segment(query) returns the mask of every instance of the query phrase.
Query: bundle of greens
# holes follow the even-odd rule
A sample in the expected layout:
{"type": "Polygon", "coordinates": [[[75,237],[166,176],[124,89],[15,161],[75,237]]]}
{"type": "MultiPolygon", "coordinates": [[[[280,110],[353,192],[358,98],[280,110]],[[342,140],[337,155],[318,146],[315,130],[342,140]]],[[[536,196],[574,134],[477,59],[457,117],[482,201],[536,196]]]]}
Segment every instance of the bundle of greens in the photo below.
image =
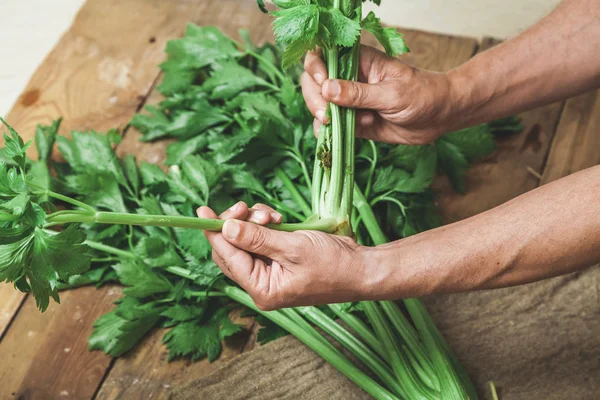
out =
{"type": "MultiPolygon", "coordinates": [[[[262,202],[276,206],[287,222],[271,228],[284,230],[311,229],[346,235],[349,220],[357,240],[367,245],[379,244],[438,226],[430,185],[437,172],[445,172],[460,189],[468,162],[493,151],[494,139],[487,124],[447,135],[434,144],[425,146],[390,146],[347,138],[347,130],[352,128],[352,111],[339,109],[340,125],[329,127],[317,147],[312,131],[312,120],[297,85],[301,70],[295,63],[308,45],[290,55],[295,44],[254,46],[245,31],[239,44],[214,28],[189,25],[184,38],[169,42],[161,90],[166,99],[130,122],[143,133],[143,140],[176,139],[167,148],[166,167],[137,162],[131,155],[118,160],[113,149],[120,139],[117,133],[73,132],[70,140],[57,135],[60,122],[38,128],[34,137],[40,160],[29,161],[25,154],[28,146],[10,126],[0,165],[0,280],[13,282],[18,289],[33,295],[39,308],[45,311],[51,297],[58,301],[58,291],[85,285],[118,282],[126,287],[115,309],[97,320],[89,346],[117,357],[134,347],[149,331],[158,326],[171,328],[163,339],[172,357],[218,358],[223,340],[242,329],[229,318],[230,310],[243,305],[263,325],[258,341],[267,342],[290,332],[376,399],[476,398],[474,388],[419,300],[407,299],[402,307],[392,302],[340,304],[265,312],[256,308],[249,296],[232,282],[226,280],[210,258],[210,246],[199,229],[219,230],[223,221],[196,219],[194,209],[205,203],[220,212],[240,198],[249,203],[262,202]],[[349,164],[354,156],[332,144],[335,135],[356,154],[357,174],[335,173],[325,160],[325,145],[349,164]],[[373,375],[365,374],[314,328],[320,328],[355,356],[373,375]],[[50,152],[56,142],[64,162],[51,161],[50,152]],[[308,170],[312,164],[320,175],[319,182],[308,170]],[[341,189],[331,198],[333,185],[341,189]],[[343,321],[349,330],[335,321],[336,317],[343,321]],[[354,208],[346,204],[353,196],[354,208]]],[[[332,19],[360,21],[360,7],[351,8],[331,11],[332,19]]],[[[312,22],[296,26],[299,30],[316,23],[320,38],[344,25],[312,22]]],[[[307,0],[289,3],[281,19],[297,7],[314,6],[307,0]]],[[[341,57],[356,50],[356,40],[336,50],[341,57]]],[[[385,37],[397,44],[400,36],[383,27],[385,37]]],[[[372,26],[380,24],[372,15],[359,24],[372,26]]],[[[330,9],[317,7],[318,16],[330,9]]]]}

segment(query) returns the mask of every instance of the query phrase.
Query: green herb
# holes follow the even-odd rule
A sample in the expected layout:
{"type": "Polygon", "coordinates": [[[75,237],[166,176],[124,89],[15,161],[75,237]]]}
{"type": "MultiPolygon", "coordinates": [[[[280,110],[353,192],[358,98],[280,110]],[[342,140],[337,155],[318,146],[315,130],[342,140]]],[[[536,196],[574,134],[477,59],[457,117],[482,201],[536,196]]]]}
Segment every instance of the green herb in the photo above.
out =
{"type": "MultiPolygon", "coordinates": [[[[319,229],[332,233],[350,219],[357,240],[369,246],[438,226],[430,185],[437,171],[465,170],[461,157],[468,162],[491,151],[491,135],[484,126],[447,136],[455,157],[445,156],[442,142],[429,146],[391,146],[350,139],[347,131],[353,129],[352,110],[341,110],[336,136],[343,138],[333,146],[333,127],[328,128],[332,141],[315,144],[311,117],[303,102],[298,83],[301,68],[287,61],[285,73],[280,66],[293,55],[279,45],[254,46],[244,33],[244,44],[234,42],[215,29],[189,26],[185,37],[168,43],[161,90],[167,97],[148,113],[137,115],[132,122],[144,135],[144,140],[177,139],[167,147],[169,171],[148,163],[137,164],[132,155],[119,160],[113,149],[118,141],[114,133],[74,132],[71,140],[56,136],[61,122],[37,129],[35,142],[41,161],[26,160],[27,146],[10,127],[3,152],[6,163],[0,165],[0,245],[5,247],[0,256],[0,279],[13,282],[18,289],[32,293],[42,311],[48,306],[50,297],[58,299],[58,291],[83,285],[117,282],[127,287],[114,310],[97,320],[89,346],[117,357],[127,352],[155,327],[170,328],[164,339],[171,357],[217,358],[223,340],[241,329],[228,317],[233,307],[245,306],[263,326],[258,337],[262,343],[278,338],[287,330],[377,399],[445,397],[464,386],[472,399],[471,385],[419,302],[413,301],[407,309],[388,302],[301,308],[271,312],[259,311],[243,291],[225,279],[210,257],[211,248],[199,229],[220,229],[222,221],[196,219],[194,209],[204,203],[221,212],[238,199],[274,205],[287,221],[273,229],[319,229]],[[379,378],[375,381],[346,358],[310,325],[325,330],[379,378]],[[355,150],[357,171],[352,177],[343,167],[334,174],[333,148],[343,163],[353,166],[355,150]],[[64,162],[48,161],[55,140],[64,162]],[[335,314],[356,333],[351,333],[331,319],[335,314]],[[308,167],[316,164],[322,174],[319,182],[308,167]],[[314,218],[311,203],[315,194],[319,219],[314,218]],[[66,227],[59,233],[49,230],[58,224],[66,227]],[[329,192],[330,185],[341,188],[335,196],[329,192]],[[234,82],[236,73],[244,76],[243,82],[234,82]],[[331,166],[325,159],[327,153],[333,157],[331,166]]],[[[314,43],[338,50],[340,71],[346,71],[350,53],[357,58],[356,47],[350,43],[361,13],[344,1],[335,9],[326,1],[313,4],[307,1],[276,1],[284,10],[316,5],[319,19],[314,43]]],[[[314,6],[282,16],[313,14],[314,6]]],[[[284,29],[289,38],[298,34],[284,29]]]]}

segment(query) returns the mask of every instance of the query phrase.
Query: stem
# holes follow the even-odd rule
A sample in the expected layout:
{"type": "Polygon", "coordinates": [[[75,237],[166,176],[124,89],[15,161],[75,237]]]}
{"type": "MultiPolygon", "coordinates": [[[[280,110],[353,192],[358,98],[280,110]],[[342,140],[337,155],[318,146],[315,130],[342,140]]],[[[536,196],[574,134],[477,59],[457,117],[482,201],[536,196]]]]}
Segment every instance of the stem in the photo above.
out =
{"type": "MultiPolygon", "coordinates": [[[[343,161],[344,155],[344,138],[342,130],[341,112],[340,107],[330,102],[331,116],[331,128],[332,134],[331,157],[332,161],[331,170],[331,174],[327,196],[326,210],[326,215],[331,216],[339,216],[343,183],[343,171],[344,165],[343,161]]],[[[329,79],[338,79],[338,48],[333,48],[328,51],[327,63],[328,61],[328,73],[329,79]]],[[[334,2],[339,4],[339,1],[334,2]]]]}
{"type": "Polygon", "coordinates": [[[287,174],[280,168],[275,168],[275,174],[282,182],[284,186],[289,192],[292,197],[298,206],[302,211],[306,218],[310,217],[313,213],[308,203],[302,194],[298,190],[287,174]]]}
{"type": "Polygon", "coordinates": [[[437,372],[441,386],[440,390],[447,398],[454,399],[467,399],[472,398],[469,393],[466,385],[463,384],[455,369],[451,359],[445,348],[447,345],[444,340],[441,344],[437,332],[437,328],[433,323],[422,303],[416,299],[405,299],[404,302],[422,338],[426,348],[432,360],[437,372]]]}
{"type": "Polygon", "coordinates": [[[310,179],[310,175],[305,162],[304,161],[301,154],[298,154],[297,150],[292,148],[288,148],[287,151],[288,155],[293,159],[300,165],[303,172],[304,177],[310,192],[312,189],[312,180],[310,179]]]}
{"type": "Polygon", "coordinates": [[[407,345],[407,347],[415,358],[419,363],[429,378],[429,384],[427,381],[423,381],[433,388],[439,390],[439,381],[433,366],[423,346],[420,342],[416,332],[413,327],[396,304],[391,301],[381,301],[380,304],[386,314],[394,327],[407,345]]]}
{"type": "Polygon", "coordinates": [[[402,397],[406,397],[405,393],[383,360],[368,347],[316,307],[297,307],[298,312],[308,319],[311,322],[323,330],[344,346],[373,371],[382,382],[396,394],[402,397]]]}
{"type": "Polygon", "coordinates": [[[121,258],[132,259],[138,259],[137,255],[130,252],[126,251],[110,246],[97,242],[87,240],[83,243],[91,248],[96,250],[115,255],[121,258]]]}
{"type": "Polygon", "coordinates": [[[217,288],[225,293],[232,299],[254,310],[272,321],[293,335],[314,351],[326,361],[377,400],[392,400],[398,398],[361,371],[346,358],[338,352],[333,351],[312,335],[306,332],[287,317],[280,312],[266,312],[261,310],[256,307],[251,299],[245,292],[238,288],[220,282],[216,284],[217,288]]]}
{"type": "Polygon", "coordinates": [[[387,243],[388,241],[386,236],[379,225],[372,209],[365,198],[359,187],[355,184],[354,193],[354,206],[358,211],[365,226],[375,245],[379,245],[387,243]]]}
{"type": "MultiPolygon", "coordinates": [[[[217,219],[209,219],[179,216],[154,215],[150,215],[104,212],[96,212],[89,215],[79,214],[65,214],[53,216],[47,219],[48,223],[56,224],[79,223],[92,223],[126,225],[147,226],[154,226],[199,229],[211,231],[220,231],[225,221],[217,219]]],[[[300,223],[269,224],[265,227],[272,229],[287,232],[292,232],[300,230],[313,230],[328,233],[336,233],[340,228],[344,226],[347,222],[338,218],[325,218],[320,220],[308,221],[300,223]]]]}
{"type": "Polygon", "coordinates": [[[378,304],[374,302],[362,302],[364,309],[375,330],[377,336],[383,343],[387,356],[387,360],[390,364],[396,376],[400,381],[407,394],[407,398],[418,400],[429,400],[435,398],[433,393],[428,393],[427,388],[421,386],[404,358],[396,341],[392,330],[386,321],[383,313],[379,308],[378,304]]]}
{"type": "Polygon", "coordinates": [[[317,140],[316,152],[313,171],[313,180],[311,194],[312,206],[312,210],[315,214],[320,215],[320,206],[322,183],[324,176],[324,171],[322,165],[322,161],[319,156],[320,152],[325,141],[326,133],[326,126],[321,123],[319,130],[319,134],[317,140]]]}
{"type": "MultiPolygon", "coordinates": [[[[344,159],[345,163],[344,174],[344,192],[342,198],[342,215],[349,215],[353,208],[353,192],[354,180],[355,158],[355,141],[356,119],[356,109],[346,109],[346,124],[345,153],[344,159]]],[[[360,38],[358,38],[352,50],[352,63],[351,80],[358,81],[358,76],[360,57],[360,38]]],[[[362,2],[359,2],[357,13],[362,17],[362,2]]]]}
{"type": "Polygon", "coordinates": [[[336,348],[326,339],[311,325],[300,315],[297,309],[291,308],[284,308],[279,310],[281,312],[300,327],[308,334],[310,334],[323,343],[323,344],[341,355],[341,352],[336,348]]]}
{"type": "Polygon", "coordinates": [[[378,160],[378,152],[375,144],[374,141],[370,140],[368,141],[372,149],[373,153],[373,158],[371,161],[371,165],[369,169],[369,176],[367,180],[367,185],[365,191],[365,195],[364,197],[368,198],[370,195],[371,188],[375,170],[378,160]]]}
{"type": "Polygon", "coordinates": [[[375,351],[381,356],[385,358],[385,351],[381,343],[376,337],[369,327],[362,320],[350,313],[344,312],[339,304],[328,304],[329,308],[343,321],[353,330],[375,351]]]}
{"type": "Polygon", "coordinates": [[[489,384],[492,397],[493,400],[499,400],[499,399],[495,385],[493,381],[490,381],[489,384]]]}
{"type": "Polygon", "coordinates": [[[188,291],[190,292],[186,292],[186,295],[190,297],[202,298],[217,297],[227,297],[227,295],[221,292],[216,292],[196,291],[188,291]]]}
{"type": "MultiPolygon", "coordinates": [[[[84,203],[70,197],[48,190],[44,190],[44,194],[48,196],[62,201],[89,211],[89,213],[95,213],[96,211],[94,208],[84,203]]],[[[31,182],[29,185],[32,186],[31,182]]]]}

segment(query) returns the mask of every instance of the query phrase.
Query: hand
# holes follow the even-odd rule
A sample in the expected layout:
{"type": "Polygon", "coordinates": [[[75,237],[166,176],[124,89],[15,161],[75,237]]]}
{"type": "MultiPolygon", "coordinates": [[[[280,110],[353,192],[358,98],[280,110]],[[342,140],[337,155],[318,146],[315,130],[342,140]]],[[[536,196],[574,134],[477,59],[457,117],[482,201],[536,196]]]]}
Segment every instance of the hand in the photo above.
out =
{"type": "MultiPolygon", "coordinates": [[[[239,202],[219,216],[226,220],[221,233],[204,231],[213,248],[213,258],[225,275],[239,284],[252,298],[257,306],[263,310],[272,310],[292,306],[321,304],[361,300],[363,295],[366,279],[361,247],[350,238],[336,236],[314,231],[280,232],[261,226],[270,223],[280,223],[283,217],[271,208],[261,204],[249,208],[245,203],[239,202]]],[[[212,209],[201,206],[197,211],[198,216],[204,218],[218,218],[212,209]]]]}
{"type": "Polygon", "coordinates": [[[374,48],[362,45],[359,72],[359,82],[339,80],[328,80],[326,67],[318,52],[312,52],[307,55],[305,63],[305,72],[300,79],[304,97],[309,109],[315,117],[315,134],[321,124],[327,124],[326,113],[327,101],[341,106],[360,109],[357,115],[357,136],[372,140],[395,144],[424,144],[433,142],[439,136],[450,131],[452,95],[450,81],[446,74],[436,73],[415,68],[374,48]]]}

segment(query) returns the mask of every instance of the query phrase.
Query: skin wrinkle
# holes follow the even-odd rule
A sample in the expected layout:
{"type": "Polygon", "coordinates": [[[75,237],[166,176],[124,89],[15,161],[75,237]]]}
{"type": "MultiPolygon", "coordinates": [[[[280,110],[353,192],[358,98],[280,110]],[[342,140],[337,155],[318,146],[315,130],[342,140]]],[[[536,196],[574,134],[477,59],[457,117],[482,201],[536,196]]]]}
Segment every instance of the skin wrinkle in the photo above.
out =
{"type": "MultiPolygon", "coordinates": [[[[362,300],[386,300],[430,294],[496,288],[525,283],[579,270],[600,261],[600,165],[545,185],[482,214],[379,247],[365,248],[341,238],[316,232],[292,233],[269,231],[262,227],[244,224],[245,234],[228,240],[218,233],[206,233],[214,249],[215,261],[227,275],[235,278],[264,309],[291,306],[362,300]],[[257,290],[267,279],[268,296],[262,296],[257,290]],[[258,273],[248,274],[254,263],[258,273]]],[[[327,100],[358,109],[374,118],[370,125],[356,130],[360,136],[389,143],[423,144],[432,142],[441,134],[514,114],[576,95],[600,86],[600,41],[600,3],[596,0],[566,0],[550,15],[522,34],[479,54],[448,73],[436,73],[418,69],[363,45],[359,71],[361,84],[338,81],[342,90],[336,100],[328,97],[328,80],[321,86],[314,79],[316,73],[327,79],[327,69],[317,53],[307,55],[302,85],[304,97],[313,115],[327,100]]],[[[252,213],[244,203],[238,211],[225,213],[221,218],[246,220],[252,213]]],[[[215,214],[204,209],[205,218],[215,214]]]]}

